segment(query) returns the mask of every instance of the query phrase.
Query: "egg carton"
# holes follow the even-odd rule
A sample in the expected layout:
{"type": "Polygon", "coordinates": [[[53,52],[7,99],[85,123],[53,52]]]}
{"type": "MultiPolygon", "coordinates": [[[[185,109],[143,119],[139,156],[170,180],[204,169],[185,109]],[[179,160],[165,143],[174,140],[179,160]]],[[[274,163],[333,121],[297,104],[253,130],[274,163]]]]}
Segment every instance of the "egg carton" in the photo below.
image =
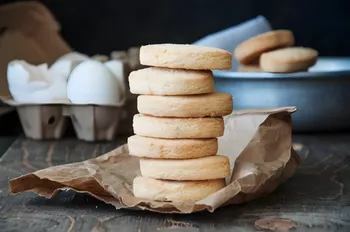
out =
{"type": "Polygon", "coordinates": [[[65,134],[69,120],[71,120],[78,139],[88,141],[110,141],[115,139],[117,135],[127,135],[132,134],[132,121],[133,115],[137,113],[137,105],[136,96],[127,91],[121,102],[117,105],[91,105],[73,104],[69,101],[44,104],[34,104],[18,103],[12,99],[0,97],[4,103],[15,108],[18,113],[22,127],[27,138],[39,140],[56,139],[61,139],[65,134]]]}
{"type": "Polygon", "coordinates": [[[108,106],[86,105],[68,105],[54,104],[36,105],[26,104],[16,105],[12,100],[4,100],[4,102],[15,107],[18,113],[22,127],[27,138],[39,140],[56,139],[61,139],[65,134],[69,120],[71,120],[78,139],[88,141],[109,141],[114,140],[117,135],[123,133],[120,129],[122,119],[126,116],[123,112],[123,106],[108,106]]]}
{"type": "MultiPolygon", "coordinates": [[[[126,135],[132,134],[132,116],[137,113],[136,99],[136,95],[131,94],[128,90],[125,93],[123,104],[116,106],[90,105],[77,105],[70,102],[61,102],[38,104],[19,103],[10,98],[0,97],[5,104],[15,107],[18,113],[23,130],[27,138],[39,140],[58,139],[63,138],[69,124],[69,120],[71,120],[78,139],[88,141],[110,141],[115,139],[117,135],[123,134],[126,135]]],[[[127,64],[124,67],[124,80],[125,86],[128,86],[128,76],[131,71],[142,68],[139,62],[138,55],[139,48],[131,48],[128,52],[122,51],[115,51],[111,53],[111,60],[120,60],[127,64]]],[[[97,55],[91,58],[103,62],[108,61],[108,57],[101,55],[97,55]]]]}
{"type": "Polygon", "coordinates": [[[16,109],[25,135],[28,138],[39,140],[57,139],[61,139],[65,134],[69,120],[71,120],[78,139],[88,141],[111,141],[115,139],[117,135],[130,135],[133,131],[132,127],[133,119],[133,115],[137,113],[137,106],[136,95],[133,95],[128,92],[123,103],[117,106],[87,105],[77,105],[69,103],[63,104],[59,103],[45,104],[22,104],[10,99],[0,98],[6,104],[16,109]]]}

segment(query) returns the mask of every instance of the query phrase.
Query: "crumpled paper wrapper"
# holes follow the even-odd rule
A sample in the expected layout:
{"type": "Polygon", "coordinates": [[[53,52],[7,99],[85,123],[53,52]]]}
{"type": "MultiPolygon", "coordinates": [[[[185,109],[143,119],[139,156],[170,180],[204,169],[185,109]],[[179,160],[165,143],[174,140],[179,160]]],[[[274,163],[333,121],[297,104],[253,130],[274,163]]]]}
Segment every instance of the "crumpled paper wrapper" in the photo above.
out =
{"type": "Polygon", "coordinates": [[[122,146],[99,157],[81,162],[51,167],[16,178],[9,181],[11,193],[34,192],[49,199],[64,189],[72,189],[78,192],[88,193],[105,202],[114,205],[117,209],[124,208],[130,208],[147,210],[165,213],[191,213],[206,210],[212,212],[216,209],[225,205],[242,203],[270,193],[280,184],[290,178],[299,162],[299,157],[292,147],[292,136],[291,114],[297,109],[290,107],[277,109],[236,111],[232,115],[225,117],[225,135],[219,138],[219,154],[229,156],[233,170],[226,187],[202,200],[195,202],[161,202],[151,201],[134,197],[132,189],[133,178],[140,175],[138,158],[129,155],[127,145],[122,146]]]}

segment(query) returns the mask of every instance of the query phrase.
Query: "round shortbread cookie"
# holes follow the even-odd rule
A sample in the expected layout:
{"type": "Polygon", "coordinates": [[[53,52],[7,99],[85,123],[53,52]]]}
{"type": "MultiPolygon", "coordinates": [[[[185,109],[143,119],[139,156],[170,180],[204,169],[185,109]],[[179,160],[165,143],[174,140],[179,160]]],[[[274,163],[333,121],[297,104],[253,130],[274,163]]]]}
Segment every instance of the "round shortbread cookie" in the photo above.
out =
{"type": "Polygon", "coordinates": [[[294,43],[294,36],[292,32],[288,30],[276,30],[268,32],[250,38],[237,46],[234,51],[234,55],[237,60],[242,64],[250,64],[259,58],[261,54],[279,48],[292,46],[294,43]]]}
{"type": "Polygon", "coordinates": [[[138,176],[133,181],[133,192],[135,197],[151,200],[158,201],[181,202],[188,202],[199,201],[225,187],[225,179],[210,180],[200,181],[174,181],[158,180],[150,178],[138,176]]]}
{"type": "Polygon", "coordinates": [[[263,72],[263,71],[260,67],[259,65],[242,65],[238,67],[237,72],[263,72]]]}
{"type": "Polygon", "coordinates": [[[158,95],[187,95],[198,94],[211,93],[215,91],[214,85],[215,85],[213,76],[212,71],[208,70],[195,70],[173,69],[150,67],[131,72],[129,76],[129,81],[130,89],[131,93],[137,94],[158,95]]]}
{"type": "Polygon", "coordinates": [[[229,157],[216,155],[215,156],[211,156],[192,159],[173,160],[167,159],[158,159],[140,158],[140,168],[142,176],[156,179],[171,180],[204,180],[224,178],[230,176],[230,162],[228,158],[229,157]]]}
{"type": "Polygon", "coordinates": [[[285,48],[265,53],[260,57],[260,66],[262,70],[266,72],[281,73],[288,73],[292,72],[305,71],[316,63],[318,56],[318,52],[312,48],[298,47],[292,47],[288,48],[285,48]]]}
{"type": "Polygon", "coordinates": [[[213,138],[222,136],[224,132],[224,122],[222,117],[212,118],[163,118],[143,115],[141,114],[136,114],[133,119],[133,125],[134,133],[141,136],[151,137],[158,138],[213,138]]]}
{"type": "Polygon", "coordinates": [[[143,114],[155,116],[160,117],[176,117],[180,118],[187,117],[212,117],[225,116],[231,114],[233,109],[233,102],[231,94],[226,93],[214,92],[216,93],[204,94],[200,95],[182,96],[168,96],[146,95],[142,95],[138,96],[137,103],[137,107],[139,112],[143,114]]]}
{"type": "Polygon", "coordinates": [[[130,155],[141,157],[150,158],[175,159],[187,159],[203,157],[216,155],[218,149],[218,145],[217,138],[209,139],[164,139],[145,137],[135,135],[128,138],[128,143],[129,151],[130,155]]]}
{"type": "Polygon", "coordinates": [[[181,69],[206,70],[227,70],[232,68],[232,54],[222,49],[217,48],[193,45],[183,44],[156,44],[150,45],[142,46],[140,50],[140,63],[144,65],[159,67],[181,69]]]}

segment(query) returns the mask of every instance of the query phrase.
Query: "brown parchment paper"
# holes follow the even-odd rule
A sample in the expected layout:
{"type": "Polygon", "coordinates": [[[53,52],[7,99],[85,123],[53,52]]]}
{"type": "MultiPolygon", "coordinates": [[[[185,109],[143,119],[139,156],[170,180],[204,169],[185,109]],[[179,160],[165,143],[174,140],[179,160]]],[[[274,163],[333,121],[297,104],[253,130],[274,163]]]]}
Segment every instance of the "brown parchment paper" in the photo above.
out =
{"type": "Polygon", "coordinates": [[[141,209],[166,213],[190,213],[205,210],[212,212],[219,207],[230,204],[236,204],[245,202],[270,193],[280,184],[288,179],[293,173],[299,162],[299,157],[292,147],[292,135],[291,115],[296,109],[293,107],[261,110],[237,111],[225,118],[225,135],[219,138],[219,154],[229,156],[232,167],[232,175],[227,180],[228,184],[225,188],[197,202],[158,202],[135,198],[132,191],[132,180],[140,174],[138,158],[129,155],[127,145],[122,146],[99,157],[81,162],[51,167],[16,178],[9,181],[11,193],[34,192],[41,196],[51,198],[63,189],[72,189],[78,192],[86,192],[107,203],[114,205],[116,209],[123,208],[141,209]]]}

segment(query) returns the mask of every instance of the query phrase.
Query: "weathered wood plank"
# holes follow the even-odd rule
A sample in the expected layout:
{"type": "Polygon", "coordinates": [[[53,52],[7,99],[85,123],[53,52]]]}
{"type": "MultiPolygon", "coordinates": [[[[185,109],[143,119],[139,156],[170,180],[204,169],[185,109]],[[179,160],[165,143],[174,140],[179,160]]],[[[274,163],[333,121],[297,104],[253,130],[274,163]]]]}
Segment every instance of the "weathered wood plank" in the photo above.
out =
{"type": "Polygon", "coordinates": [[[212,213],[199,213],[191,215],[164,215],[140,211],[122,210],[116,210],[112,207],[84,194],[77,194],[71,191],[64,192],[49,200],[29,193],[13,196],[8,193],[8,179],[38,169],[63,163],[80,161],[106,152],[125,142],[126,137],[110,143],[86,143],[71,139],[53,142],[47,141],[42,142],[29,140],[22,138],[18,139],[2,157],[0,163],[0,231],[131,231],[256,231],[255,223],[258,219],[269,218],[284,218],[295,223],[297,227],[291,231],[350,231],[350,225],[350,135],[340,135],[338,136],[295,136],[295,148],[299,150],[303,161],[296,173],[289,181],[278,188],[273,194],[246,204],[237,206],[227,206],[212,213]]]}

